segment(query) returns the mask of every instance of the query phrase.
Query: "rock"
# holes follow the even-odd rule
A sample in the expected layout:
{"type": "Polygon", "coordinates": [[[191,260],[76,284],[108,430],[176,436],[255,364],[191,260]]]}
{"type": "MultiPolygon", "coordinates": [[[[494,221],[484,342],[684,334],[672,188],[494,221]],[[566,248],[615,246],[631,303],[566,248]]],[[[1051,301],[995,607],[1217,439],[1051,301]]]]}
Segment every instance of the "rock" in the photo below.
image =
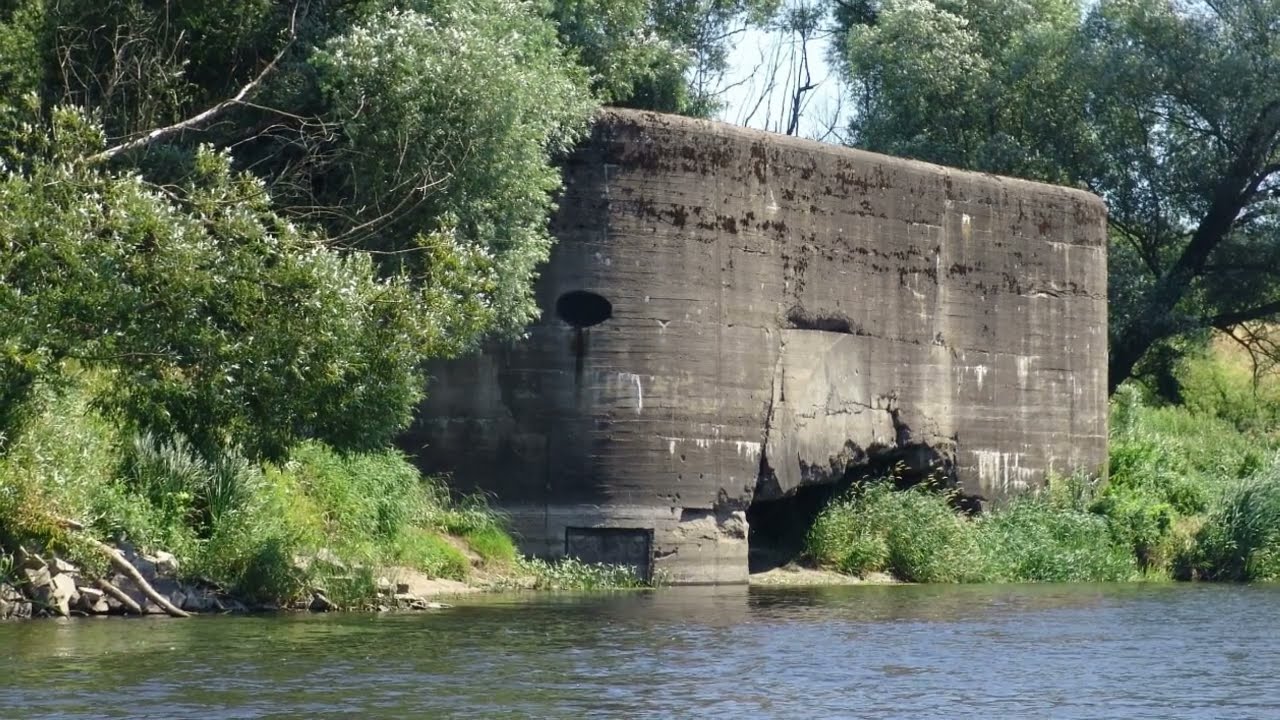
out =
{"type": "Polygon", "coordinates": [[[320,548],[314,555],[315,560],[326,564],[341,570],[346,570],[348,565],[333,551],[328,548],[320,548]]]}
{"type": "Polygon", "coordinates": [[[51,575],[47,567],[42,566],[38,568],[24,568],[22,572],[28,586],[33,591],[49,586],[51,582],[51,575]]]}
{"type": "Polygon", "coordinates": [[[0,584],[0,620],[13,619],[25,619],[31,617],[31,602],[16,588],[7,584],[0,584]]]}
{"type": "Polygon", "coordinates": [[[60,558],[54,557],[49,566],[53,575],[54,574],[80,575],[80,569],[74,565],[60,558]]]}
{"type": "Polygon", "coordinates": [[[38,589],[35,596],[36,600],[50,610],[63,617],[68,617],[70,613],[70,606],[80,598],[74,581],[69,574],[57,574],[52,577],[49,584],[38,589]]]}
{"type": "Polygon", "coordinates": [[[189,612],[214,612],[223,610],[224,608],[215,595],[207,590],[187,586],[184,590],[184,602],[178,607],[189,612]]]}
{"type": "Polygon", "coordinates": [[[316,591],[313,594],[311,603],[309,605],[309,609],[314,612],[328,612],[340,609],[339,607],[325,596],[322,592],[316,591]]]}
{"type": "Polygon", "coordinates": [[[175,590],[168,595],[169,602],[175,607],[181,609],[186,603],[186,593],[180,589],[179,590],[175,590]]]}
{"type": "Polygon", "coordinates": [[[110,611],[110,606],[104,593],[100,590],[96,588],[86,587],[78,587],[79,598],[78,608],[83,611],[89,614],[98,615],[108,614],[110,611]]]}
{"type": "Polygon", "coordinates": [[[313,564],[320,563],[330,570],[347,571],[348,566],[335,552],[328,548],[321,548],[309,555],[295,555],[292,560],[295,568],[304,572],[310,570],[313,564]]]}
{"type": "Polygon", "coordinates": [[[376,581],[376,586],[378,594],[392,594],[395,589],[393,585],[389,579],[385,577],[379,577],[376,581]]]}
{"type": "Polygon", "coordinates": [[[135,567],[138,571],[149,583],[157,576],[156,565],[154,561],[150,556],[139,553],[135,547],[128,543],[123,542],[118,544],[117,548],[123,558],[135,567]]]}
{"type": "Polygon", "coordinates": [[[151,554],[140,556],[154,568],[154,574],[161,576],[175,576],[179,568],[179,562],[173,554],[165,551],[157,551],[151,554]]]}

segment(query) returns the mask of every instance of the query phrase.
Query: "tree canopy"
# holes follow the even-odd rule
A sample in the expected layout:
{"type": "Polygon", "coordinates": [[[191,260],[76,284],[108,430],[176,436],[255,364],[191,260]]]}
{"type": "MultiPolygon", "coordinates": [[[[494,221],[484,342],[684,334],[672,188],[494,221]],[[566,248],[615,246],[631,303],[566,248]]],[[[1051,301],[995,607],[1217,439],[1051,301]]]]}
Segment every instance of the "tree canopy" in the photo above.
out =
{"type": "Polygon", "coordinates": [[[1159,372],[1186,339],[1216,327],[1247,341],[1249,322],[1276,318],[1280,306],[1280,82],[1280,2],[1269,0],[1105,0],[1085,5],[1076,0],[859,0],[836,3],[842,38],[835,53],[856,105],[850,128],[853,143],[867,148],[980,170],[1077,185],[1101,194],[1110,207],[1111,387],[1140,371],[1159,372]]]}
{"type": "Polygon", "coordinates": [[[732,36],[772,12],[775,0],[216,0],[172,4],[139,0],[0,1],[0,454],[34,409],[38,386],[55,385],[72,366],[99,372],[97,402],[134,429],[188,437],[202,451],[231,446],[272,459],[303,439],[319,438],[342,450],[376,448],[404,426],[423,389],[422,362],[463,352],[494,333],[516,336],[536,314],[531,285],[553,242],[546,225],[560,181],[556,159],[577,141],[598,102],[706,115],[717,102],[705,79],[723,71],[732,36]]]}

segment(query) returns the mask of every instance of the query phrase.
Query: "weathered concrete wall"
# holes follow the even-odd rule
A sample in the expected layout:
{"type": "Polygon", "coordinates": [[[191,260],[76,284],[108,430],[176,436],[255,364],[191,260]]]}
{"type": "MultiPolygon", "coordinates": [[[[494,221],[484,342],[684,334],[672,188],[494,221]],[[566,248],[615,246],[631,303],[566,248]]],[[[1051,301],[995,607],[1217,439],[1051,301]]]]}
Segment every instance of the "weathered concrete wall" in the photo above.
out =
{"type": "Polygon", "coordinates": [[[526,550],[552,556],[564,552],[566,526],[651,527],[657,566],[679,581],[741,581],[747,576],[745,510],[753,498],[780,498],[806,483],[830,482],[870,456],[911,446],[953,474],[966,492],[994,499],[1042,482],[1046,472],[1099,467],[1105,458],[1106,372],[1105,208],[1097,198],[1079,191],[943,168],[706,122],[653,114],[611,111],[601,115],[591,139],[566,164],[566,189],[553,227],[559,241],[536,289],[544,316],[523,342],[435,368],[430,397],[406,443],[427,470],[452,472],[459,486],[493,492],[523,536],[526,550]],[[612,317],[581,331],[555,315],[557,298],[584,289],[609,299],[612,317]]]}

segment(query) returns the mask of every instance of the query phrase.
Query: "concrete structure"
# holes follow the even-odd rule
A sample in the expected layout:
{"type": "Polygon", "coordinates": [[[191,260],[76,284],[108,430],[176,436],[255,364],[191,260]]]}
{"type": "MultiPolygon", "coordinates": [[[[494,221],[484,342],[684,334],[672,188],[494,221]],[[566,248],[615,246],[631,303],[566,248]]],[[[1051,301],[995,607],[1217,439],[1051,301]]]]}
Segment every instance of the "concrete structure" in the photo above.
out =
{"type": "Polygon", "coordinates": [[[807,485],[832,483],[877,458],[902,459],[951,478],[968,494],[993,500],[1041,483],[1049,471],[1096,470],[1105,460],[1107,422],[1105,206],[1096,197],[1074,190],[954,170],[698,120],[610,110],[600,117],[589,141],[566,163],[566,187],[553,228],[559,241],[536,289],[544,316],[524,341],[434,368],[429,400],[405,443],[426,470],[451,472],[460,488],[489,491],[511,516],[528,552],[555,556],[563,553],[656,566],[678,582],[733,582],[747,579],[747,512],[750,505],[790,497],[807,485]]]}

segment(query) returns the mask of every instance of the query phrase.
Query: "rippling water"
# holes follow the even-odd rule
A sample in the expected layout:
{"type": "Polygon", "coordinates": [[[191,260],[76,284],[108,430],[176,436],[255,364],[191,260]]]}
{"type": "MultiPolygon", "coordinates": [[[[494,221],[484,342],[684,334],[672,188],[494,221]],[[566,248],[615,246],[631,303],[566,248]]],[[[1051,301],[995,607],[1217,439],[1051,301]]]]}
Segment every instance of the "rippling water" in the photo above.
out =
{"type": "Polygon", "coordinates": [[[905,586],[808,589],[678,588],[635,595],[490,597],[431,614],[164,619],[50,621],[0,625],[0,718],[537,717],[690,718],[694,717],[855,718],[1280,718],[1280,587],[1111,585],[1107,586],[905,586]]]}

